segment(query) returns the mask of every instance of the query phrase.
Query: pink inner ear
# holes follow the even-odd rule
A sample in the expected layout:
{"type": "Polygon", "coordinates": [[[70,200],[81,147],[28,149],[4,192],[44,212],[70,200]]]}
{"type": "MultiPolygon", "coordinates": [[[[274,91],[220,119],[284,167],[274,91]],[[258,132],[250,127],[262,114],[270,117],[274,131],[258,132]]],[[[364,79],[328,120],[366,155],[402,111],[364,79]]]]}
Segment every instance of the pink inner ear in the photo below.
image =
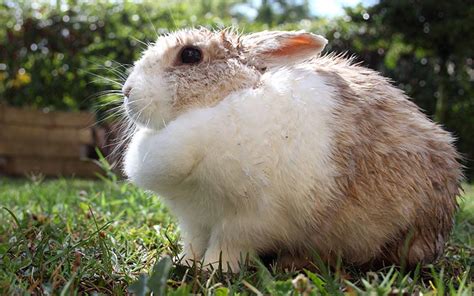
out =
{"type": "Polygon", "coordinates": [[[266,52],[266,54],[277,56],[283,56],[296,55],[305,53],[309,51],[317,51],[321,49],[322,45],[320,42],[311,36],[306,35],[300,35],[285,39],[282,43],[281,46],[273,50],[266,52]]]}

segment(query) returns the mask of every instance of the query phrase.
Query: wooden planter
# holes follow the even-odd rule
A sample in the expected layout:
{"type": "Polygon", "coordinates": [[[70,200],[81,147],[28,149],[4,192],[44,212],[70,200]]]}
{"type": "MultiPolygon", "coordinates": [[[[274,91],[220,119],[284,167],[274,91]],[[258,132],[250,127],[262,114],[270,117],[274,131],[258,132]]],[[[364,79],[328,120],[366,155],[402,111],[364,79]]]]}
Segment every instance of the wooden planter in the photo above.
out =
{"type": "Polygon", "coordinates": [[[36,110],[15,108],[0,105],[0,174],[15,175],[42,174],[48,176],[64,176],[93,177],[102,170],[88,158],[94,150],[95,144],[93,129],[95,122],[94,114],[86,112],[44,112],[36,110]]]}

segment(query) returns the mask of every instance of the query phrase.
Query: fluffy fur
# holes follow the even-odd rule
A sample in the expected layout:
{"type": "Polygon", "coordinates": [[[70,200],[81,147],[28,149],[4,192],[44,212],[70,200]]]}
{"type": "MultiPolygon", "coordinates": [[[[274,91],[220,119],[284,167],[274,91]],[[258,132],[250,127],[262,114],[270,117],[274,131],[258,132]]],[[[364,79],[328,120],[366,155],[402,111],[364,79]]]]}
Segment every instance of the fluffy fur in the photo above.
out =
{"type": "Polygon", "coordinates": [[[231,31],[213,32],[204,29],[179,31],[159,39],[136,64],[124,87],[128,96],[125,103],[129,116],[139,127],[128,148],[125,159],[125,172],[135,184],[159,194],[177,217],[183,235],[185,260],[204,260],[205,264],[216,264],[222,251],[222,260],[235,271],[239,269],[239,259],[248,254],[282,253],[289,262],[303,261],[315,251],[329,261],[341,256],[347,263],[364,264],[378,259],[395,264],[405,260],[410,266],[419,262],[430,262],[440,255],[453,223],[462,175],[452,137],[422,114],[405,95],[376,73],[335,56],[317,57],[327,42],[323,37],[302,32],[264,32],[240,37],[231,31]],[[179,49],[190,45],[202,48],[204,59],[200,64],[184,65],[179,63],[179,49]]]}

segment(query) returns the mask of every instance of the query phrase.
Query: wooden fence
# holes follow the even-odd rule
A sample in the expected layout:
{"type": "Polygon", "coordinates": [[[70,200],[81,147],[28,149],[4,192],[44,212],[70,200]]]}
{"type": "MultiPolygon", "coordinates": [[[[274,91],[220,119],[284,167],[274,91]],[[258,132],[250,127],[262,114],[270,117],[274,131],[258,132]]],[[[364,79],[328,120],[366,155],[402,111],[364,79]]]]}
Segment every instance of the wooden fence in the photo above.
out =
{"type": "Polygon", "coordinates": [[[88,112],[44,112],[36,110],[15,108],[0,105],[0,174],[14,175],[41,174],[48,176],[66,176],[93,177],[102,170],[89,158],[93,153],[96,142],[94,134],[95,115],[88,112]]]}

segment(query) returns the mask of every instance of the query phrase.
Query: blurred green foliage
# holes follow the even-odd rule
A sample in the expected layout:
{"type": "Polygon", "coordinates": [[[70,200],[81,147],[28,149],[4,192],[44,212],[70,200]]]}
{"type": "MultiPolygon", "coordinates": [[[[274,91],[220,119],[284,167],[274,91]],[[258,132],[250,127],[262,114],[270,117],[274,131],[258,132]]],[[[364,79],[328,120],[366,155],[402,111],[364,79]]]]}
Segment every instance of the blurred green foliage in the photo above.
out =
{"type": "Polygon", "coordinates": [[[212,27],[237,26],[245,32],[269,29],[302,29],[324,35],[330,40],[326,51],[347,52],[363,64],[391,77],[396,85],[405,90],[421,108],[458,137],[458,145],[466,160],[468,174],[472,176],[474,153],[474,91],[473,87],[474,5],[464,0],[439,1],[433,0],[383,0],[371,7],[347,8],[345,15],[331,19],[318,18],[311,15],[309,1],[283,0],[253,0],[109,1],[22,1],[0,0],[0,100],[16,106],[28,105],[40,108],[75,110],[82,109],[95,109],[100,101],[97,96],[111,89],[120,89],[120,84],[130,64],[139,57],[141,51],[160,35],[179,28],[200,25],[212,27]]]}

